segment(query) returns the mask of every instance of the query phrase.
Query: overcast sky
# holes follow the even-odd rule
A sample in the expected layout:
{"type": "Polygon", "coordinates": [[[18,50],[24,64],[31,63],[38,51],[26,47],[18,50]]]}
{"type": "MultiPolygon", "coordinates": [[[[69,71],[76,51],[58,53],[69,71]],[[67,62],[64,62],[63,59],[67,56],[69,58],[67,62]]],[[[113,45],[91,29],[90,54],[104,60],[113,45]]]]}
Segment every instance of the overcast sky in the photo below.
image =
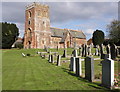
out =
{"type": "MultiPolygon", "coordinates": [[[[106,27],[112,20],[117,19],[118,19],[118,3],[116,2],[83,2],[85,3],[79,2],[59,2],[42,2],[42,4],[46,4],[49,5],[50,9],[50,15],[51,27],[64,28],[74,29],[77,30],[81,30],[86,34],[87,38],[88,39],[92,37],[92,33],[97,29],[103,30],[105,33],[106,35],[106,27]]],[[[27,2],[5,2],[3,3],[2,4],[2,21],[5,22],[16,23],[18,28],[19,28],[20,33],[20,37],[23,37],[24,32],[25,12],[25,6],[31,3],[27,2]]]]}

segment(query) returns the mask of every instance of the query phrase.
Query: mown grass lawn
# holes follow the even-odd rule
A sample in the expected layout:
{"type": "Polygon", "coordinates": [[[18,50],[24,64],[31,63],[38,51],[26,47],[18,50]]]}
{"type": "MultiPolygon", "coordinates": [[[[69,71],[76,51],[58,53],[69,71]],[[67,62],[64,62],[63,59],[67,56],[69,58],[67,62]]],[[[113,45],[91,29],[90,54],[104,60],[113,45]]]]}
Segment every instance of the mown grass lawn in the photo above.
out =
{"type": "MultiPolygon", "coordinates": [[[[76,77],[74,73],[69,71],[69,62],[65,63],[62,63],[62,66],[57,67],[56,64],[54,64],[48,63],[47,58],[45,59],[43,59],[36,54],[37,51],[43,51],[45,50],[36,49],[26,50],[22,50],[12,49],[10,50],[2,50],[2,89],[5,90],[103,90],[107,91],[109,90],[105,88],[100,86],[100,82],[97,82],[91,83],[84,79],[79,77],[76,77]],[[29,53],[35,56],[30,57],[22,57],[21,53],[25,53],[25,54],[29,53]]],[[[98,72],[101,72],[101,66],[99,65],[100,61],[95,61],[95,73],[96,75],[100,73],[98,72]]],[[[84,62],[82,62],[83,75],[84,77],[84,62]]],[[[64,49],[59,50],[59,54],[63,55],[62,54],[63,50],[64,49]]],[[[68,53],[71,54],[71,49],[68,49],[68,53]]],[[[117,62],[115,62],[116,69],[117,71],[118,65],[117,67],[117,62]]],[[[56,51],[55,49],[51,49],[51,51],[56,51]]]]}

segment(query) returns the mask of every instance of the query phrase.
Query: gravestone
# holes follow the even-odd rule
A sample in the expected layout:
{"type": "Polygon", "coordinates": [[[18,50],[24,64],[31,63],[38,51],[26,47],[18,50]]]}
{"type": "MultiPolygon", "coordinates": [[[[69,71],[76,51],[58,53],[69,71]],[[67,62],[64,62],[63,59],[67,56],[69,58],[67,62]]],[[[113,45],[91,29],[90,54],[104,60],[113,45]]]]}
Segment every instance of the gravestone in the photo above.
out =
{"type": "Polygon", "coordinates": [[[70,60],[70,70],[74,72],[76,71],[76,66],[75,61],[75,57],[71,57],[70,60]]]}
{"type": "Polygon", "coordinates": [[[51,55],[51,63],[54,63],[54,55],[51,55]]]}
{"type": "Polygon", "coordinates": [[[110,56],[107,58],[111,58],[110,50],[110,46],[109,43],[106,47],[107,54],[110,56]]]}
{"type": "Polygon", "coordinates": [[[88,56],[87,55],[87,45],[85,45],[85,52],[84,57],[88,56]]]}
{"type": "Polygon", "coordinates": [[[94,58],[89,56],[85,58],[85,78],[91,82],[95,81],[94,80],[94,58]]]}
{"type": "Polygon", "coordinates": [[[76,76],[81,76],[82,74],[82,67],[80,58],[75,58],[76,66],[76,76]]]}
{"type": "Polygon", "coordinates": [[[49,63],[51,63],[51,55],[50,53],[48,59],[49,63]]]}
{"type": "Polygon", "coordinates": [[[57,57],[57,66],[61,66],[61,62],[60,59],[61,61],[61,56],[59,54],[57,57]]]}
{"type": "Polygon", "coordinates": [[[81,56],[82,54],[82,47],[79,47],[79,52],[78,56],[81,56]]]}
{"type": "Polygon", "coordinates": [[[26,56],[23,52],[22,55],[23,57],[27,57],[26,56]]]}
{"type": "Polygon", "coordinates": [[[88,50],[88,55],[91,55],[91,47],[89,45],[88,50]]]}
{"type": "Polygon", "coordinates": [[[98,47],[96,47],[95,50],[95,55],[98,56],[99,50],[98,52],[98,47]]]}
{"type": "Polygon", "coordinates": [[[44,49],[47,53],[48,51],[48,50],[47,46],[44,46],[44,49]]]}
{"type": "Polygon", "coordinates": [[[85,55],[85,45],[82,45],[82,57],[86,56],[85,55]]]}
{"type": "Polygon", "coordinates": [[[46,57],[45,53],[44,55],[41,56],[43,60],[44,59],[46,58],[46,57]]]}
{"type": "Polygon", "coordinates": [[[67,50],[65,49],[62,57],[67,57],[67,50]]]}
{"type": "Polygon", "coordinates": [[[110,46],[109,43],[106,47],[107,54],[110,54],[110,46]]]}
{"type": "Polygon", "coordinates": [[[77,50],[76,48],[73,52],[73,57],[78,57],[77,50]]]}
{"type": "Polygon", "coordinates": [[[112,88],[110,87],[114,86],[114,61],[111,59],[107,58],[107,55],[104,56],[106,57],[102,62],[102,85],[104,85],[105,87],[112,88]]]}
{"type": "Polygon", "coordinates": [[[112,60],[116,59],[116,49],[115,44],[111,44],[110,49],[111,55],[111,59],[114,59],[112,60]]]}

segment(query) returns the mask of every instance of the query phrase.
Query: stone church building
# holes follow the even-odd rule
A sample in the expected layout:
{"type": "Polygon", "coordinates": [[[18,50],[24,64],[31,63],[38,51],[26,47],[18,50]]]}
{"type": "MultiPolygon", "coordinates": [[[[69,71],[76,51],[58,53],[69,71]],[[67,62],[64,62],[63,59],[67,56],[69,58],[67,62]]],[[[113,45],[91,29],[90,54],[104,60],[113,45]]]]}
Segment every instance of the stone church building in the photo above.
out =
{"type": "Polygon", "coordinates": [[[67,29],[62,29],[58,28],[50,27],[50,21],[49,10],[49,6],[40,4],[38,3],[32,3],[32,4],[27,6],[26,8],[25,15],[25,25],[24,42],[24,48],[43,48],[47,47],[54,48],[67,48],[77,46],[84,44],[86,44],[86,37],[82,31],[67,29]]]}

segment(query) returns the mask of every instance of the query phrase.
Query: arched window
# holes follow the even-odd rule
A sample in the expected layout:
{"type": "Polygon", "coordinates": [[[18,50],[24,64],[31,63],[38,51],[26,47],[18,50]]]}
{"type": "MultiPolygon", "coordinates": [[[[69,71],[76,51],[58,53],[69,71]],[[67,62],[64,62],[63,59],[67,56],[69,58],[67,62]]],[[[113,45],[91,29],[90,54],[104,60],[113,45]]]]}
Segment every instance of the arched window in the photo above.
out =
{"type": "Polygon", "coordinates": [[[28,22],[29,26],[31,23],[29,20],[28,22]]]}
{"type": "Polygon", "coordinates": [[[31,38],[32,37],[32,33],[30,28],[28,28],[28,33],[27,31],[28,37],[29,38],[31,38]]]}
{"type": "Polygon", "coordinates": [[[28,15],[30,19],[31,16],[31,12],[29,10],[28,15]]]}

